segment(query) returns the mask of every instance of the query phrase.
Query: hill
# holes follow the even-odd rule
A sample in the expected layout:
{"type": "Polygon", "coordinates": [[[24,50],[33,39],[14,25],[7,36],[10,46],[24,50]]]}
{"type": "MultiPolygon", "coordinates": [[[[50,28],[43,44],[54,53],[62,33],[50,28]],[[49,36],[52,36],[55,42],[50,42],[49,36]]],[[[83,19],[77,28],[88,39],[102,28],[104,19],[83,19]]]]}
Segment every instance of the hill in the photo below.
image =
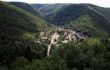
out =
{"type": "MultiPolygon", "coordinates": [[[[39,51],[41,53],[45,50],[44,47],[44,46],[37,45],[37,43],[35,42],[37,39],[38,34],[39,36],[39,32],[45,29],[51,28],[50,27],[46,21],[37,14],[38,15],[33,16],[33,14],[25,9],[24,9],[17,7],[16,6],[9,3],[0,1],[0,70],[5,70],[1,68],[1,65],[5,65],[7,66],[12,64],[10,63],[14,63],[14,61],[15,61],[17,57],[24,57],[29,60],[27,61],[32,61],[33,58],[39,58],[44,57],[44,55],[42,56],[39,55],[39,51]],[[41,50],[37,50],[37,49],[41,49],[41,50]],[[36,50],[33,49],[37,48],[36,49],[36,50]],[[42,50],[43,48],[44,50],[42,50]]],[[[12,66],[11,70],[14,70],[15,70],[12,66]]],[[[10,66],[9,66],[9,70],[10,70],[10,66]]]]}
{"type": "Polygon", "coordinates": [[[66,5],[69,5],[67,4],[31,4],[32,7],[42,15],[45,16],[55,12],[59,9],[66,5]]]}
{"type": "Polygon", "coordinates": [[[34,16],[40,16],[38,12],[34,9],[32,8],[30,4],[25,3],[21,2],[9,2],[9,4],[13,5],[19,8],[20,8],[25,11],[32,14],[34,16]]]}
{"type": "MultiPolygon", "coordinates": [[[[78,9],[82,7],[84,7],[90,9],[95,12],[101,15],[107,19],[109,22],[110,20],[109,18],[110,14],[110,8],[106,8],[95,5],[91,4],[74,4],[66,3],[62,4],[58,3],[60,4],[31,4],[32,7],[41,14],[43,14],[43,17],[45,14],[46,18],[48,16],[52,18],[52,17],[53,16],[55,16],[54,14],[59,12],[57,11],[60,11],[64,9],[67,10],[65,9],[70,7],[70,5],[73,5],[71,6],[75,8],[75,5],[76,6],[81,6],[78,8],[76,7],[78,9]],[[51,17],[50,15],[51,15],[52,15],[51,17]]],[[[49,17],[48,19],[50,19],[49,17]]]]}
{"type": "MultiPolygon", "coordinates": [[[[100,7],[95,5],[89,4],[68,4],[64,5],[66,4],[60,4],[64,6],[61,7],[60,5],[59,8],[57,4],[56,5],[57,6],[55,9],[57,10],[45,16],[46,20],[50,22],[49,23],[60,26],[63,26],[74,29],[75,30],[80,30],[82,31],[91,33],[91,35],[95,36],[99,36],[100,33],[101,35],[101,36],[108,34],[110,30],[109,16],[110,14],[108,9],[106,8],[100,7]]],[[[53,5],[55,6],[55,4],[53,5]]]]}
{"type": "Polygon", "coordinates": [[[24,36],[26,32],[26,34],[28,33],[27,37],[28,35],[29,39],[32,35],[33,38],[33,33],[37,33],[39,31],[43,29],[48,28],[48,23],[44,20],[41,18],[36,16],[36,17],[29,13],[19,8],[9,4],[5,2],[1,2],[0,0],[0,46],[13,46],[11,45],[15,46],[15,42],[21,40],[25,39],[20,37],[22,37],[23,34],[24,36]]]}
{"type": "MultiPolygon", "coordinates": [[[[0,1],[0,70],[110,70],[110,40],[107,36],[110,30],[110,25],[108,21],[107,15],[102,15],[102,12],[100,13],[93,8],[91,9],[89,5],[82,4],[78,5],[66,5],[55,10],[53,8],[48,14],[45,13],[41,16],[43,16],[49,21],[53,24],[58,25],[56,26],[52,25],[51,29],[47,22],[41,17],[39,17],[39,14],[33,13],[32,13],[32,7],[30,7],[30,9],[27,9],[28,6],[26,5],[22,7],[18,7],[17,5],[12,5],[11,3],[3,2],[0,1]],[[89,35],[93,35],[91,37],[87,36],[89,35]],[[96,36],[98,37],[93,37],[96,36]]],[[[42,13],[44,12],[40,12],[38,13],[42,13]]]]}

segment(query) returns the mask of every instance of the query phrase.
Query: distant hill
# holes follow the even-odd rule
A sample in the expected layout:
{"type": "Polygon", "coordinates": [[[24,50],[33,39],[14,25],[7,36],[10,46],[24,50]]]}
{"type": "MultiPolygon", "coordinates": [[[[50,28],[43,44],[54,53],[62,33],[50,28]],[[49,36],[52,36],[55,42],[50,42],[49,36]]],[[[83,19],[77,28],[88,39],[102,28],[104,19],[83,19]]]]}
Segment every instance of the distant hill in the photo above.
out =
{"type": "MultiPolygon", "coordinates": [[[[73,12],[75,12],[75,11],[78,13],[80,12],[78,12],[77,11],[78,10],[74,10],[77,9],[82,12],[82,10],[88,9],[97,13],[101,15],[107,19],[108,20],[110,20],[109,18],[110,14],[110,9],[109,8],[105,8],[90,4],[32,4],[31,6],[37,11],[39,11],[39,13],[43,14],[47,17],[50,17],[46,19],[51,20],[53,21],[54,19],[54,15],[56,19],[57,17],[58,19],[57,14],[61,12],[64,13],[64,11],[67,11],[67,7],[68,9],[71,8],[71,11],[68,11],[68,13],[72,14],[70,13],[77,14],[73,12]]],[[[66,15],[67,13],[64,14],[66,15]]]]}
{"type": "Polygon", "coordinates": [[[67,4],[31,4],[32,7],[42,15],[45,16],[55,12],[59,9],[66,5],[69,5],[67,4]]]}
{"type": "MultiPolygon", "coordinates": [[[[110,12],[109,12],[110,10],[107,8],[100,7],[95,5],[89,4],[65,4],[67,5],[63,4],[60,4],[59,7],[56,3],[56,11],[52,10],[55,12],[50,13],[45,15],[46,20],[50,23],[56,25],[65,26],[67,28],[72,28],[72,29],[84,31],[89,33],[94,36],[97,36],[95,35],[99,36],[99,35],[103,36],[108,34],[109,32],[110,34],[110,24],[109,20],[110,22],[109,16],[110,18],[110,12]]],[[[45,9],[43,9],[45,12],[46,7],[45,9]]],[[[41,7],[40,7],[41,9],[43,8],[41,7]]],[[[55,5],[54,3],[54,5],[53,8],[55,5]]],[[[43,13],[42,11],[41,14],[43,13]]],[[[35,9],[35,6],[34,7],[35,9]]]]}

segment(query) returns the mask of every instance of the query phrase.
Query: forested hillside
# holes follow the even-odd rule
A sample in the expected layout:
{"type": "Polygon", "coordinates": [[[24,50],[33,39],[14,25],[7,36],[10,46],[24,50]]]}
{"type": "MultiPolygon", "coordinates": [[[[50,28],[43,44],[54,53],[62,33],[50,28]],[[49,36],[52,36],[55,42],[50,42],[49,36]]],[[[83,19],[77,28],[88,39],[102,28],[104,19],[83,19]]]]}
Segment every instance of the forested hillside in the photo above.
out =
{"type": "Polygon", "coordinates": [[[32,14],[25,11],[21,9],[9,4],[5,2],[1,2],[0,0],[0,63],[3,64],[9,64],[18,56],[25,56],[25,52],[23,51],[27,51],[22,48],[25,48],[26,50],[27,46],[25,45],[29,45],[30,42],[35,40],[38,34],[37,33],[42,30],[46,28],[46,29],[49,28],[48,23],[44,20],[41,18],[36,16],[36,17],[32,15],[32,14]],[[19,47],[18,44],[22,46],[19,47]],[[14,52],[17,51],[19,52],[14,52]],[[23,50],[20,50],[21,49],[23,50]]]}
{"type": "Polygon", "coordinates": [[[27,12],[32,14],[34,16],[40,16],[40,15],[36,10],[31,7],[32,6],[26,3],[20,2],[10,2],[9,4],[13,5],[22,9],[27,12]]]}
{"type": "Polygon", "coordinates": [[[31,4],[31,6],[43,16],[46,16],[57,11],[59,9],[69,4],[31,4]]]}
{"type": "Polygon", "coordinates": [[[0,1],[0,70],[110,70],[110,38],[109,34],[110,30],[109,16],[106,14],[109,14],[109,9],[103,10],[104,8],[92,5],[88,4],[50,4],[52,5],[44,4],[40,5],[40,4],[30,4],[19,2],[4,2],[0,1]]]}
{"type": "Polygon", "coordinates": [[[110,25],[108,21],[100,15],[96,13],[90,11],[86,12],[75,20],[76,21],[72,20],[74,21],[69,21],[71,22],[64,26],[67,27],[68,25],[68,28],[71,28],[75,30],[80,30],[86,32],[90,35],[100,37],[107,37],[109,34],[110,36],[109,32],[110,34],[109,30],[110,30],[109,26],[110,28],[110,25]]]}
{"type": "MultiPolygon", "coordinates": [[[[109,17],[110,13],[109,15],[109,10],[106,8],[100,7],[95,5],[89,4],[59,4],[61,5],[54,4],[53,8],[55,5],[56,7],[56,11],[52,10],[55,12],[49,14],[45,16],[44,16],[47,21],[52,24],[60,26],[65,26],[65,27],[70,29],[71,27],[74,30],[78,30],[82,31],[90,33],[89,34],[89,35],[101,37],[104,36],[104,37],[110,35],[110,28],[109,17]],[[64,6],[59,6],[62,5],[64,6]]],[[[45,12],[46,7],[44,10],[45,12]]],[[[40,7],[41,9],[43,8],[41,7],[40,7]]],[[[34,7],[35,9],[35,6],[34,7]]],[[[42,12],[41,13],[42,15],[42,12]]]]}

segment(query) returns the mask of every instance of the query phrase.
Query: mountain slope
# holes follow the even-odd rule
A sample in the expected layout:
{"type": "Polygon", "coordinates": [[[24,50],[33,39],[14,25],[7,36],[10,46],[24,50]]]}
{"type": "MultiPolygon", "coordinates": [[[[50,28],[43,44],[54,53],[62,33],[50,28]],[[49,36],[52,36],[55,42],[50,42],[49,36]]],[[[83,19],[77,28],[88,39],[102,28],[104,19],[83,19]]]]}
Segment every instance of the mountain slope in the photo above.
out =
{"type": "Polygon", "coordinates": [[[31,4],[32,7],[42,15],[45,16],[55,12],[59,9],[65,6],[65,5],[69,5],[67,4],[31,4]]]}
{"type": "Polygon", "coordinates": [[[110,25],[108,22],[109,21],[104,20],[104,18],[96,13],[89,11],[80,16],[75,20],[71,21],[67,24],[64,26],[75,30],[81,30],[79,31],[87,32],[89,36],[90,34],[93,38],[93,36],[102,37],[107,37],[109,33],[110,27],[109,29],[110,25]]]}
{"type": "Polygon", "coordinates": [[[45,16],[46,20],[50,22],[49,23],[60,26],[65,26],[67,28],[71,28],[75,30],[80,30],[86,32],[88,32],[90,35],[95,36],[99,36],[100,34],[100,38],[102,36],[107,36],[108,34],[109,32],[110,34],[110,29],[109,16],[107,15],[110,15],[109,13],[109,9],[108,12],[106,8],[104,8],[90,4],[71,4],[65,5],[65,3],[63,7],[61,7],[54,12],[51,13],[45,16]]]}
{"type": "Polygon", "coordinates": [[[38,16],[39,15],[40,16],[38,12],[34,9],[31,7],[32,6],[26,3],[20,2],[10,2],[8,3],[22,9],[27,12],[33,14],[31,15],[38,16]]]}
{"type": "Polygon", "coordinates": [[[48,20],[52,23],[54,24],[55,23],[57,25],[64,25],[64,24],[69,22],[71,20],[75,19],[81,15],[82,13],[86,11],[86,8],[79,5],[69,5],[67,6],[66,6],[60,9],[55,12],[48,15],[46,16],[48,17],[47,20],[48,20]]]}
{"type": "Polygon", "coordinates": [[[109,8],[105,8],[93,5],[91,6],[90,4],[89,9],[93,10],[93,11],[98,13],[108,20],[110,23],[110,9],[109,8]]]}
{"type": "MultiPolygon", "coordinates": [[[[66,8],[68,8],[72,6],[72,9],[74,9],[74,10],[68,11],[69,14],[71,12],[72,13],[71,11],[73,11],[73,14],[76,7],[78,10],[83,7],[83,8],[91,9],[93,11],[103,16],[103,17],[105,17],[108,21],[110,21],[109,17],[110,18],[109,16],[110,16],[110,9],[109,8],[99,7],[100,6],[92,5],[92,4],[69,4],[68,2],[67,4],[31,4],[32,7],[34,8],[36,11],[38,11],[40,14],[43,14],[43,16],[45,16],[48,20],[52,19],[52,22],[54,20],[54,16],[59,13],[58,11],[62,12],[62,9],[63,11],[66,11],[66,8]],[[81,6],[78,8],[78,6],[81,6]],[[65,9],[65,10],[64,9],[65,9]]],[[[56,18],[58,18],[57,16],[56,18]]],[[[76,10],[77,11],[77,10],[76,10]]],[[[64,12],[65,13],[65,12],[64,12]]],[[[79,12],[78,12],[79,13],[79,12]]]]}
{"type": "Polygon", "coordinates": [[[37,33],[39,31],[43,29],[48,28],[47,22],[41,18],[33,16],[29,13],[26,12],[21,9],[9,4],[5,2],[1,2],[0,0],[0,45],[1,47],[6,46],[13,46],[13,45],[15,46],[14,42],[15,43],[17,41],[22,40],[24,39],[20,37],[26,33],[30,33],[31,34],[27,36],[31,37],[33,33],[37,33]]]}

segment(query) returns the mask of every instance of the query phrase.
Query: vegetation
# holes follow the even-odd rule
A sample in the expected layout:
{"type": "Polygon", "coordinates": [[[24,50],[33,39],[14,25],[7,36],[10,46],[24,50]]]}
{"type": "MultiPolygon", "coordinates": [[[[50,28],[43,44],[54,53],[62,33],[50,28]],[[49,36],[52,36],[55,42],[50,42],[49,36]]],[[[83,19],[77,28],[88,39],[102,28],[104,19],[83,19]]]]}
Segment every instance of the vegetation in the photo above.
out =
{"type": "Polygon", "coordinates": [[[90,13],[90,14],[85,13],[87,14],[82,15],[77,19],[75,21],[71,21],[69,24],[65,25],[65,27],[70,28],[74,30],[78,30],[88,33],[89,36],[90,34],[93,38],[93,36],[99,37],[103,37],[103,38],[108,36],[109,34],[109,29],[110,31],[109,26],[109,24],[105,24],[109,22],[103,20],[103,21],[100,20],[104,19],[100,17],[100,18],[97,18],[99,16],[95,17],[97,16],[93,16],[94,15],[96,14],[94,13],[87,12],[90,13]],[[91,13],[93,15],[91,16],[91,13]],[[96,17],[97,19],[96,21],[96,17]]]}
{"type": "MultiPolygon", "coordinates": [[[[79,29],[88,33],[93,36],[81,42],[79,42],[75,44],[70,42],[71,43],[65,44],[61,44],[58,46],[52,46],[51,53],[50,51],[51,55],[50,56],[46,56],[47,50],[47,46],[44,44],[40,44],[36,42],[36,40],[39,34],[38,33],[43,30],[47,29],[49,31],[48,29],[51,28],[47,25],[49,24],[42,18],[38,16],[33,16],[33,14],[21,8],[19,8],[13,5],[11,5],[5,2],[1,2],[0,0],[0,70],[110,70],[110,38],[108,37],[109,25],[107,21],[101,16],[93,12],[88,12],[87,10],[86,14],[84,13],[85,11],[78,16],[75,21],[72,20],[68,22],[69,24],[65,26],[67,26],[77,30],[78,29],[79,29]],[[97,18],[99,18],[95,21],[93,21],[97,18]]],[[[81,8],[78,11],[82,11],[83,8],[81,8]]],[[[69,10],[70,11],[71,9],[66,8],[69,10]]],[[[73,9],[71,10],[77,10],[75,9],[77,8],[73,9]]],[[[64,11],[63,13],[68,13],[64,11]]],[[[76,12],[78,12],[77,11],[73,11],[76,12]]],[[[79,5],[78,8],[80,7],[79,5]]],[[[67,16],[69,15],[64,15],[67,16]]]]}
{"type": "MultiPolygon", "coordinates": [[[[27,53],[26,52],[26,48],[23,50],[25,50],[25,57],[21,56],[17,57],[16,58],[12,63],[4,68],[3,64],[1,65],[1,69],[6,70],[98,70],[96,69],[101,70],[109,70],[110,68],[110,58],[109,60],[110,56],[109,57],[110,49],[110,42],[109,40],[105,41],[101,40],[103,39],[96,38],[93,38],[86,40],[82,42],[76,43],[78,44],[74,44],[70,43],[61,45],[57,48],[54,48],[52,51],[50,56],[49,57],[45,57],[44,55],[45,55],[47,54],[42,54],[42,53],[46,53],[44,52],[41,53],[41,51],[43,51],[43,49],[40,50],[41,45],[40,47],[38,47],[39,52],[38,52],[40,56],[42,56],[44,57],[37,58],[35,57],[39,55],[33,55],[28,52],[33,52],[33,50],[32,49],[30,50],[27,48],[27,53]],[[31,58],[32,60],[31,62],[28,57],[34,57],[35,58],[31,58]],[[27,58],[26,55],[28,55],[28,56],[27,58]]],[[[31,43],[31,45],[31,49],[33,46],[31,43]]],[[[18,53],[18,51],[15,51],[15,53],[18,53]]],[[[15,49],[18,50],[18,49],[19,48],[15,49]]]]}
{"type": "MultiPolygon", "coordinates": [[[[28,13],[25,11],[21,9],[9,4],[5,2],[1,2],[0,0],[0,63],[4,65],[4,64],[9,65],[17,58],[15,57],[22,56],[26,57],[30,60],[28,61],[31,61],[33,57],[27,56],[30,55],[32,56],[32,54],[35,55],[35,54],[31,52],[31,48],[30,48],[32,45],[30,44],[33,44],[33,47],[35,46],[36,48],[35,41],[35,40],[39,31],[46,28],[49,28],[48,23],[46,21],[41,18],[37,16],[32,16],[32,14],[28,13]]],[[[40,53],[42,52],[39,49],[40,53]]]]}
{"type": "Polygon", "coordinates": [[[8,3],[22,9],[27,12],[32,14],[34,16],[40,16],[40,14],[35,10],[31,7],[32,6],[26,3],[20,2],[10,2],[8,3]]]}
{"type": "Polygon", "coordinates": [[[59,9],[65,6],[65,5],[69,5],[67,4],[31,4],[32,7],[41,14],[41,15],[46,16],[55,12],[59,9]]]}
{"type": "Polygon", "coordinates": [[[63,26],[69,29],[72,28],[70,29],[78,30],[86,32],[90,33],[89,34],[89,35],[101,37],[103,36],[105,37],[109,35],[110,35],[110,30],[109,15],[110,17],[109,11],[108,9],[93,5],[89,4],[60,4],[59,6],[56,4],[55,4],[51,6],[52,9],[55,5],[55,9],[50,11],[54,11],[54,12],[47,15],[46,14],[42,12],[42,10],[46,9],[49,10],[47,9],[51,7],[42,6],[38,7],[36,7],[40,5],[37,5],[31,6],[38,9],[39,8],[40,8],[42,9],[38,11],[40,11],[39,13],[41,13],[42,15],[42,13],[46,15],[47,16],[44,16],[49,23],[60,26],[63,26]],[[43,7],[44,9],[41,8],[43,7]]]}

